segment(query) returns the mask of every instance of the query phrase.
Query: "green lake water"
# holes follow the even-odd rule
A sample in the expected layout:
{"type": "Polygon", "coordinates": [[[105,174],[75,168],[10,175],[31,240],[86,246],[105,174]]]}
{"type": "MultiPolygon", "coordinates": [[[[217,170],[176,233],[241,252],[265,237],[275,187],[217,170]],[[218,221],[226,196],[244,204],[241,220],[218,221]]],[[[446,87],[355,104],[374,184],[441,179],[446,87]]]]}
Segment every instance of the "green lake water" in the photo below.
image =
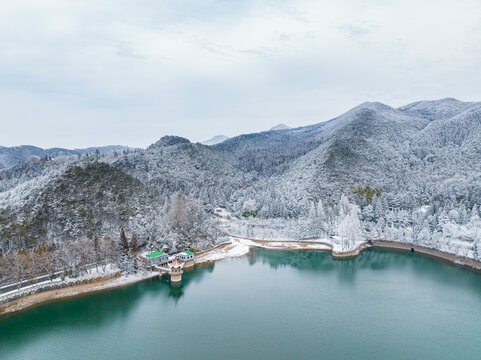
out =
{"type": "Polygon", "coordinates": [[[293,359],[481,359],[481,275],[417,255],[405,253],[370,249],[351,261],[334,261],[330,254],[321,252],[253,250],[247,257],[222,261],[185,272],[182,285],[174,287],[165,280],[156,278],[122,288],[49,303],[0,319],[0,359],[293,359]]]}

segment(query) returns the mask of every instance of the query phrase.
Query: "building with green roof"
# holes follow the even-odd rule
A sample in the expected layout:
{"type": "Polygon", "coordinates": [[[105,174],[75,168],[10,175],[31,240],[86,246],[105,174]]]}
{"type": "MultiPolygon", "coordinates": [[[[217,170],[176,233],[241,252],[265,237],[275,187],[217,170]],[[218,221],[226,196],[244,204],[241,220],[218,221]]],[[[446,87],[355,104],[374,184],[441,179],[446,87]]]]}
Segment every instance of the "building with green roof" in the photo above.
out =
{"type": "Polygon", "coordinates": [[[195,259],[194,253],[191,251],[185,251],[177,255],[178,259],[183,262],[184,262],[184,267],[189,267],[194,265],[195,259]]]}
{"type": "Polygon", "coordinates": [[[156,258],[160,256],[165,255],[165,253],[160,251],[154,251],[150,253],[149,252],[146,256],[145,254],[146,257],[151,259],[156,258]]]}
{"type": "Polygon", "coordinates": [[[149,253],[145,253],[141,255],[141,259],[144,264],[146,267],[150,267],[155,265],[162,266],[166,265],[168,261],[168,255],[165,253],[161,251],[153,251],[149,253]]]}

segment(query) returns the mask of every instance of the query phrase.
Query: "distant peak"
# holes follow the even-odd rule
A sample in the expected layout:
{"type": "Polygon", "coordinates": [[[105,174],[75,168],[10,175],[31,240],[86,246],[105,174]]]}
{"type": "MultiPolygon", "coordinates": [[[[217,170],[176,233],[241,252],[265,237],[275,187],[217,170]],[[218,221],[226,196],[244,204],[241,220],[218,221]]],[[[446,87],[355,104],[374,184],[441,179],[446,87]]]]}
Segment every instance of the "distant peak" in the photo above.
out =
{"type": "Polygon", "coordinates": [[[226,140],[230,138],[224,135],[217,135],[213,137],[212,138],[201,142],[201,144],[209,146],[212,145],[218,144],[225,141],[226,140]]]}
{"type": "Polygon", "coordinates": [[[366,109],[364,108],[371,109],[392,109],[390,106],[377,101],[375,102],[365,102],[356,107],[355,109],[366,109]]]}
{"type": "Polygon", "coordinates": [[[271,128],[269,131],[274,131],[290,129],[291,127],[288,126],[284,124],[281,123],[271,128]]]}
{"type": "Polygon", "coordinates": [[[410,103],[399,108],[401,110],[411,109],[416,108],[421,108],[437,106],[447,104],[456,105],[460,106],[463,104],[471,104],[459,100],[455,98],[451,97],[445,97],[447,98],[443,98],[434,100],[424,100],[411,103],[410,103]]]}
{"type": "Polygon", "coordinates": [[[447,97],[441,99],[420,101],[408,104],[397,109],[409,114],[433,120],[450,118],[468,109],[476,103],[468,102],[464,102],[451,97],[447,97]]]}
{"type": "Polygon", "coordinates": [[[364,102],[351,109],[339,117],[347,117],[359,114],[360,113],[367,111],[382,112],[391,111],[395,110],[393,108],[385,104],[378,102],[364,102]]]}
{"type": "Polygon", "coordinates": [[[190,144],[189,140],[185,138],[177,136],[164,136],[154,144],[150,146],[171,146],[179,144],[190,144]]]}

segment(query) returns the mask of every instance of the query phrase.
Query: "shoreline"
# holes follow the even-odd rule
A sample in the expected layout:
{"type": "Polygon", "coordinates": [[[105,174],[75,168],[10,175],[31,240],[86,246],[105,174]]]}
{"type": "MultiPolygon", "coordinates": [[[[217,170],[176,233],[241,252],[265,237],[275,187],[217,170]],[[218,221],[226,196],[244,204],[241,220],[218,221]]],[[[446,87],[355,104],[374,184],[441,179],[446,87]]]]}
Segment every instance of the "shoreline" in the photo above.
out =
{"type": "MultiPolygon", "coordinates": [[[[330,252],[334,260],[352,259],[361,254],[365,249],[374,248],[396,250],[410,253],[413,248],[414,253],[440,260],[447,264],[458,266],[481,274],[481,263],[476,260],[413,244],[396,242],[387,240],[371,240],[360,243],[355,249],[348,251],[337,251],[332,244],[325,241],[305,240],[264,240],[231,236],[231,240],[220,244],[210,249],[199,252],[195,260],[195,265],[210,263],[230,258],[244,257],[253,248],[260,248],[270,250],[301,250],[330,252]]],[[[75,296],[94,293],[126,286],[155,277],[160,275],[156,272],[144,272],[136,275],[120,276],[112,278],[105,278],[89,283],[51,290],[30,295],[8,302],[0,306],[0,318],[7,316],[53,300],[70,298],[75,296]]]]}
{"type": "Polygon", "coordinates": [[[66,287],[32,294],[6,303],[0,306],[0,319],[7,316],[23,311],[42,304],[61,299],[65,299],[75,297],[81,295],[91,294],[114,289],[126,286],[158,276],[160,274],[152,272],[152,273],[143,274],[143,276],[117,276],[113,278],[105,277],[94,282],[66,287]]]}
{"type": "Polygon", "coordinates": [[[388,240],[373,240],[368,242],[371,247],[383,249],[392,249],[411,252],[411,249],[414,249],[414,254],[419,254],[439,260],[441,260],[445,263],[468,269],[475,272],[481,272],[481,262],[475,260],[471,258],[465,257],[444,252],[443,251],[430,248],[424,246],[407,243],[396,242],[388,240]]]}
{"type": "MultiPolygon", "coordinates": [[[[347,251],[336,251],[331,244],[322,241],[284,240],[268,240],[246,239],[257,244],[252,246],[253,247],[276,250],[309,250],[326,251],[331,252],[332,258],[340,260],[354,258],[359,255],[365,250],[370,248],[389,249],[411,252],[411,249],[414,249],[414,254],[418,254],[437,259],[449,264],[469,269],[476,272],[481,272],[481,262],[470,258],[449,253],[439,250],[426,247],[426,246],[409,243],[405,243],[388,240],[375,240],[363,241],[355,249],[347,251]],[[302,246],[285,246],[281,248],[273,246],[265,246],[273,243],[278,243],[282,244],[293,243],[299,244],[302,246]],[[319,249],[312,245],[321,243],[330,249],[319,249]]],[[[247,238],[232,236],[233,238],[242,240],[247,238]]]]}

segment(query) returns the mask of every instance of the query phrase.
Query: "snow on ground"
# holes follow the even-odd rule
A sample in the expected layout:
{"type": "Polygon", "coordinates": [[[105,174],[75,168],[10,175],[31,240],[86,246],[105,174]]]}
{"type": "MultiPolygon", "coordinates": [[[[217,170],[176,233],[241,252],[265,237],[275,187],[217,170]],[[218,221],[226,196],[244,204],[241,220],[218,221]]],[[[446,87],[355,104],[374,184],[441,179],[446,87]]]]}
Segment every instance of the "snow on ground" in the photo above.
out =
{"type": "Polygon", "coordinates": [[[242,243],[231,238],[229,242],[219,245],[211,250],[196,256],[196,263],[210,262],[215,261],[221,260],[226,258],[239,257],[244,255],[249,252],[250,246],[242,243]]]}
{"type": "MultiPolygon", "coordinates": [[[[13,306],[2,309],[3,313],[11,313],[48,300],[56,299],[73,296],[85,293],[124,286],[138,282],[146,279],[155,277],[159,275],[157,272],[151,272],[143,271],[135,274],[121,276],[111,281],[107,278],[102,281],[89,284],[88,283],[79,285],[77,282],[72,283],[72,287],[67,287],[55,289],[46,289],[48,292],[32,293],[25,293],[25,295],[33,295],[18,298],[19,293],[15,294],[10,294],[13,306]],[[18,299],[18,302],[13,301],[18,299]]],[[[2,300],[7,300],[7,305],[9,300],[5,293],[4,296],[0,298],[2,300]]]]}
{"type": "Polygon", "coordinates": [[[258,247],[268,249],[302,249],[325,250],[331,250],[331,247],[329,243],[323,239],[313,240],[308,241],[286,240],[279,241],[273,240],[257,240],[241,238],[232,238],[232,240],[251,247],[258,247]]]}
{"type": "Polygon", "coordinates": [[[5,208],[11,206],[13,207],[18,206],[22,206],[29,198],[33,191],[39,190],[43,188],[54,178],[58,177],[66,168],[71,163],[62,161],[62,162],[57,161],[58,165],[57,167],[51,166],[43,170],[36,176],[28,180],[24,180],[21,178],[10,180],[4,180],[6,181],[10,181],[14,183],[11,187],[4,183],[0,184],[0,188],[5,190],[0,192],[0,207],[5,208]]]}
{"type": "MultiPolygon", "coordinates": [[[[341,245],[325,239],[299,240],[284,240],[280,241],[274,240],[262,240],[238,237],[239,236],[231,236],[228,242],[223,243],[212,249],[197,255],[196,256],[196,263],[200,263],[216,261],[228,258],[239,257],[248,253],[251,248],[255,247],[267,249],[303,250],[317,250],[330,251],[334,249],[335,252],[344,253],[347,251],[341,249],[341,245]]],[[[358,248],[364,242],[359,242],[359,244],[355,243],[356,247],[351,247],[349,251],[357,250],[358,248]]]]}
{"type": "MultiPolygon", "coordinates": [[[[0,295],[0,299],[3,299],[16,296],[20,294],[29,294],[32,290],[41,289],[56,284],[64,284],[75,285],[84,280],[112,276],[121,271],[114,265],[110,264],[105,267],[105,272],[100,266],[98,269],[92,268],[90,272],[75,278],[70,278],[68,277],[63,280],[59,277],[55,279],[43,281],[38,283],[23,287],[19,290],[15,289],[0,295]]],[[[121,286],[125,285],[156,276],[158,276],[157,272],[152,273],[150,272],[140,272],[130,275],[123,275],[104,285],[95,287],[95,290],[100,289],[121,286]]],[[[74,294],[77,292],[72,292],[70,294],[74,294]]]]}
{"type": "Polygon", "coordinates": [[[353,251],[357,251],[361,246],[362,245],[366,243],[366,241],[362,240],[353,241],[351,242],[346,246],[346,244],[343,246],[342,240],[337,236],[334,236],[333,239],[329,240],[325,239],[332,244],[332,251],[339,254],[353,252],[353,251]]]}
{"type": "Polygon", "coordinates": [[[141,271],[134,274],[123,275],[104,285],[98,286],[93,290],[98,290],[112,288],[132,284],[136,282],[155,277],[159,276],[158,272],[141,271]]]}
{"type": "MultiPolygon", "coordinates": [[[[47,285],[53,284],[62,283],[62,280],[59,278],[57,278],[52,280],[48,280],[27,286],[23,287],[19,290],[16,289],[0,294],[0,299],[9,297],[22,293],[27,293],[36,288],[41,288],[47,285]]],[[[63,282],[67,283],[69,282],[67,279],[63,282]]]]}

